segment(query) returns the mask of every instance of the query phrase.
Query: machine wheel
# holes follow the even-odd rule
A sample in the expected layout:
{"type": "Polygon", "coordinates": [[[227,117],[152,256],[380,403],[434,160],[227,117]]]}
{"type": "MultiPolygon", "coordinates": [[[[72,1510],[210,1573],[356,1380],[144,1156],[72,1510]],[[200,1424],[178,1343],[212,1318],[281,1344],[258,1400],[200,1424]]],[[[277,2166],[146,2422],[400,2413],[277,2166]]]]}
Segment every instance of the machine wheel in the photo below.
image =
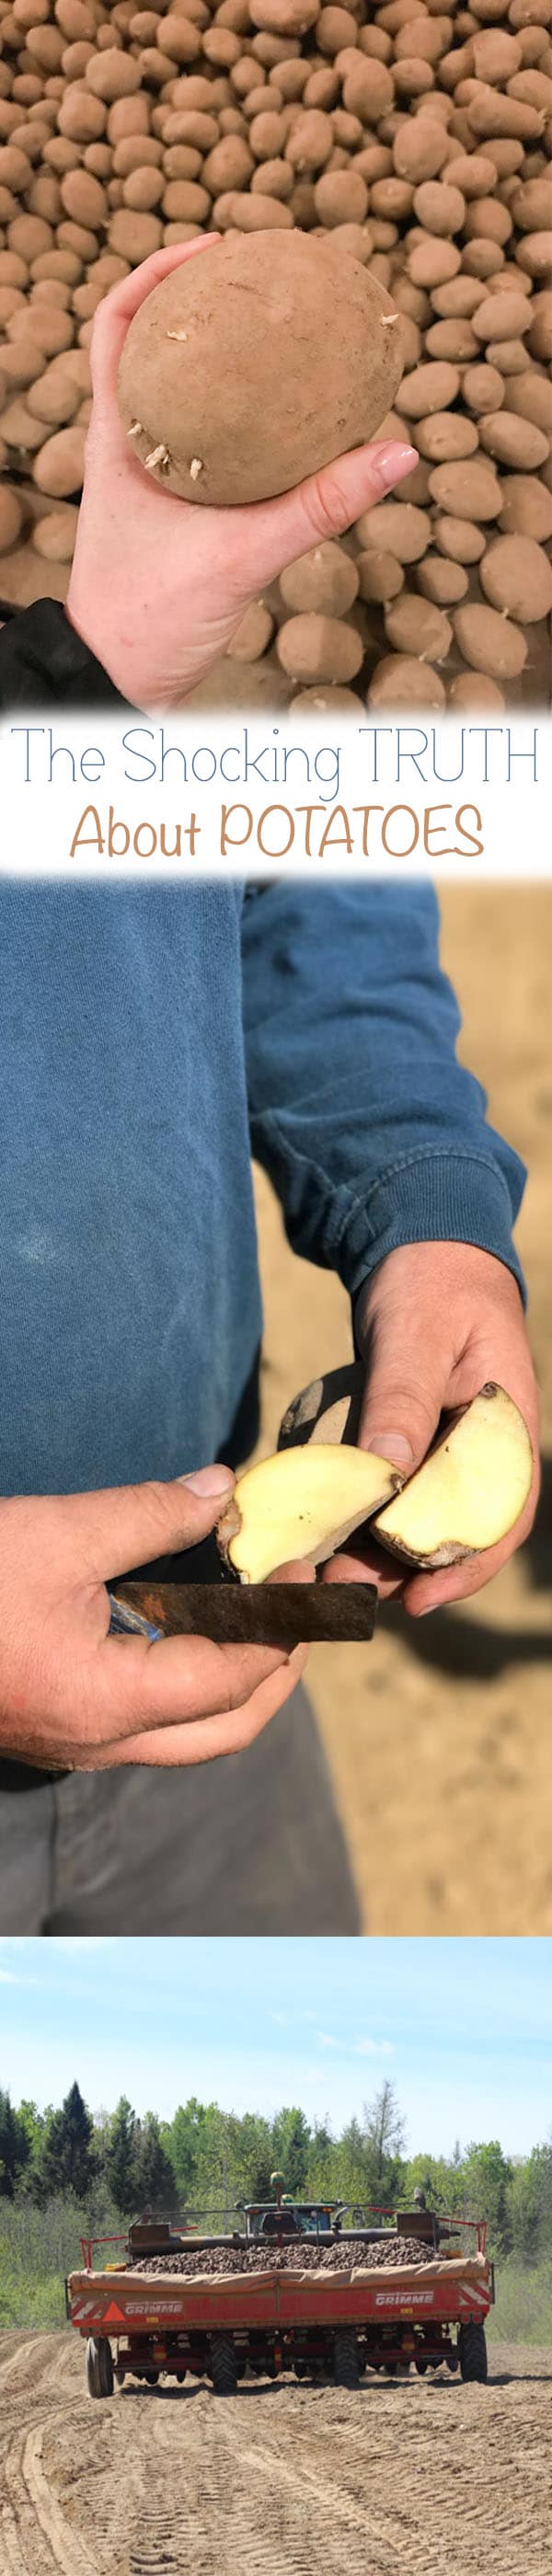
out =
{"type": "Polygon", "coordinates": [[[211,2371],[213,2390],[216,2396],[227,2396],[236,2394],[238,2381],[236,2354],[232,2337],[221,2333],[213,2336],[211,2340],[211,2371]]]}
{"type": "Polygon", "coordinates": [[[460,2326],[458,2344],[461,2377],[463,2381],[486,2383],[488,2374],[487,2350],[484,2327],[476,2321],[460,2326]]]}
{"type": "Polygon", "coordinates": [[[114,2385],[114,2376],[113,2361],[110,2343],[106,2337],[92,2338],[88,2339],[86,2350],[86,2372],[88,2392],[94,2399],[112,2397],[114,2385]]]}
{"type": "Polygon", "coordinates": [[[356,2335],[353,2329],[342,2328],[336,2332],[334,2340],[334,2378],[337,2385],[345,2389],[354,2390],[359,2387],[359,2365],[356,2335]]]}
{"type": "Polygon", "coordinates": [[[159,2370],[154,2369],[145,2372],[144,2375],[146,2383],[149,2387],[156,2387],[159,2383],[159,2370]]]}

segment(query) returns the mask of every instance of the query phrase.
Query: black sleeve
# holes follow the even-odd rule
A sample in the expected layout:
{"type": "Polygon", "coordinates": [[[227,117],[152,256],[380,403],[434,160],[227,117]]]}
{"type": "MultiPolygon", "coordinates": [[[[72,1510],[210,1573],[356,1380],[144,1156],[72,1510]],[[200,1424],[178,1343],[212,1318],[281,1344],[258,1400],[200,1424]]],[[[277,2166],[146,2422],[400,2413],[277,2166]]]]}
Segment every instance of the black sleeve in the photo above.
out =
{"type": "Polygon", "coordinates": [[[102,667],[71,625],[61,604],[45,597],[6,621],[0,632],[0,714],[19,708],[43,708],[53,704],[73,709],[103,705],[106,709],[126,704],[102,667]]]}

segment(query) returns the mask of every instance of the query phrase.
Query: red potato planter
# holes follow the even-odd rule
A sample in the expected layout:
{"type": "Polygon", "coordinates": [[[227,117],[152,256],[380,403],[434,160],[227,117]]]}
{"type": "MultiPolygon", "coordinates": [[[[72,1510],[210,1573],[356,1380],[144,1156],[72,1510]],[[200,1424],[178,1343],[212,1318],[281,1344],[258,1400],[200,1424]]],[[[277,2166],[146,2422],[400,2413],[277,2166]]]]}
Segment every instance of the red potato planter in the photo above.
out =
{"type": "Polygon", "coordinates": [[[429,2211],[408,2214],[373,2211],[371,2226],[347,2227],[348,2210],[289,2202],[276,2204],[244,2209],[241,2231],[232,2238],[202,2237],[148,2220],[130,2228],[125,2262],[93,2270],[94,2246],[119,2240],[82,2240],[83,2268],[68,2276],[65,2305],[70,2323],[85,2342],[87,2390],[94,2399],[109,2399],[128,2377],[156,2386],[162,2373],[182,2383],[188,2373],[211,2381],[214,2395],[233,2396],[246,2369],[261,2379],[296,2370],[298,2377],[333,2381],[354,2392],[367,2370],[394,2372],[413,2363],[419,2372],[445,2365],[468,2382],[487,2380],[485,2321],[495,2297],[493,2268],[485,2252],[485,2223],[445,2220],[438,2226],[429,2211]],[[268,2225],[274,2250],[263,2239],[268,2225]]]}

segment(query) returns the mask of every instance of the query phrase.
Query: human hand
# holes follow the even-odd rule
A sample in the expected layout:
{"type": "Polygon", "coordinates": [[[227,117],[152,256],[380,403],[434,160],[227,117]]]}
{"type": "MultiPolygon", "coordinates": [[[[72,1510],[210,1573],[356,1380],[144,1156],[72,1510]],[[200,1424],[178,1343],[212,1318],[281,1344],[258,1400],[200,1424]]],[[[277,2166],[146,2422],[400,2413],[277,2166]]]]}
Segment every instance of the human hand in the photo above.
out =
{"type": "Polygon", "coordinates": [[[95,1770],[127,1764],[185,1766],[238,1751],[251,1742],[292,1692],[304,1666],[307,1651],[300,1647],[288,1656],[278,1649],[215,1645],[198,1636],[148,1641],[140,1636],[109,1636],[110,1612],[105,1580],[160,1554],[191,1547],[209,1534],[235,1481],[230,1469],[214,1465],[182,1480],[51,1498],[18,1498],[0,1502],[0,1754],[48,1769],[95,1770]]]}
{"type": "Polygon", "coordinates": [[[93,411],[87,441],[83,492],[66,610],[72,624],[126,700],[140,707],[179,706],[227,649],[248,605],[290,563],[316,543],[337,536],[412,470],[418,458],[410,446],[389,440],[353,451],[280,498],[248,507],[218,509],[193,505],[162,490],[136,459],[120,420],[116,392],[119,363],[129,324],[147,295],[173,269],[192,256],[216,256],[217,234],[158,252],[116,286],[97,311],[92,342],[93,411]]]}
{"type": "Polygon", "coordinates": [[[538,1396],[520,1296],[514,1277],[498,1259],[469,1244],[435,1242],[400,1247],[383,1261],[358,1298],[355,1319],[357,1341],[368,1371],[358,1434],[359,1445],[388,1458],[409,1473],[420,1464],[437,1430],[441,1412],[467,1404],[488,1380],[499,1382],[514,1399],[526,1423],[535,1457],[532,1491],[524,1511],[514,1528],[494,1547],[450,1567],[416,1573],[389,1558],[376,1544],[337,1555],[325,1570],[325,1581],[375,1581],[383,1599],[399,1593],[408,1612],[415,1616],[477,1592],[498,1572],[531,1530],[539,1489],[538,1447],[539,1423],[538,1396]]]}

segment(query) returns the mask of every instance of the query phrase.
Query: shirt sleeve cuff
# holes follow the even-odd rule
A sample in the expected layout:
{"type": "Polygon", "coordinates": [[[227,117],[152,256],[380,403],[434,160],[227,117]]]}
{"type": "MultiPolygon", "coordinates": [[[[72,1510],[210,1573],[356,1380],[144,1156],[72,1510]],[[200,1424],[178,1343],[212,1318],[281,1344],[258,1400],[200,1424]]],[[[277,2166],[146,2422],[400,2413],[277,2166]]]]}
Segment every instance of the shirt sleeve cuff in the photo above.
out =
{"type": "Polygon", "coordinates": [[[365,1282],[395,1248],[423,1241],[455,1241],[477,1247],[501,1261],[516,1279],[524,1305],[527,1301],[524,1276],[512,1238],[512,1207],[507,1187],[494,1163],[483,1155],[421,1151],[396,1164],[378,1178],[362,1206],[359,1202],[343,1228],[337,1266],[350,1295],[355,1299],[365,1282]]]}

